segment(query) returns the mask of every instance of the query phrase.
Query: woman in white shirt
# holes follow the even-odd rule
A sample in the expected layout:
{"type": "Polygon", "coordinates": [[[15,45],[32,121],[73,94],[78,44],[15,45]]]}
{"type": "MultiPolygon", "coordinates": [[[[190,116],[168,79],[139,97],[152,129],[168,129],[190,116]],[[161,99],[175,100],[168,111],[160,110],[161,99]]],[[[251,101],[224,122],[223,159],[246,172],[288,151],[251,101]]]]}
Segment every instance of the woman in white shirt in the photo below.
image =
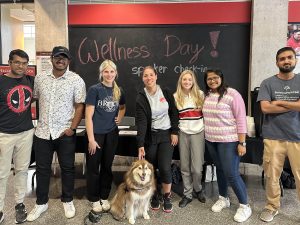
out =
{"type": "Polygon", "coordinates": [[[181,172],[183,180],[183,185],[184,189],[183,193],[183,197],[179,203],[179,207],[183,208],[192,201],[192,194],[194,190],[199,201],[205,203],[206,200],[203,188],[201,183],[202,177],[202,171],[204,160],[205,143],[204,138],[204,130],[202,110],[204,95],[199,87],[194,73],[190,70],[184,70],[180,76],[177,85],[177,89],[174,95],[176,105],[179,112],[179,142],[180,162],[181,172]]]}

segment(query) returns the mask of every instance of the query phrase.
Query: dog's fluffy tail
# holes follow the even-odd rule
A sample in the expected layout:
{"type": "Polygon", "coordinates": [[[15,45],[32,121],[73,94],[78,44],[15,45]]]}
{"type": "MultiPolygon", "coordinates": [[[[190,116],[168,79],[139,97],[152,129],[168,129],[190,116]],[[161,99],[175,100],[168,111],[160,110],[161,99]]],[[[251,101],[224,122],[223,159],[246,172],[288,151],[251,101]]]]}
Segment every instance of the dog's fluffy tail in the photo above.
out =
{"type": "Polygon", "coordinates": [[[126,201],[126,192],[127,192],[125,183],[121,183],[118,188],[116,193],[111,202],[110,214],[111,213],[113,217],[113,218],[117,220],[121,220],[125,215],[125,210],[126,204],[125,199],[126,201]]]}

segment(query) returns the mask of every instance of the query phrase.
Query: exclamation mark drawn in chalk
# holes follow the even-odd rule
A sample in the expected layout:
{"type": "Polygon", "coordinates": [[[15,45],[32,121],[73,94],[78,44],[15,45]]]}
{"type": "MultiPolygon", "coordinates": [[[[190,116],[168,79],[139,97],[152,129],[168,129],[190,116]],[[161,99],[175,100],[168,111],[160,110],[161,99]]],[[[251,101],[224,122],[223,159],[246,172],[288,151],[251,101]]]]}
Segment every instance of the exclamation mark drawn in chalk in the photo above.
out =
{"type": "Polygon", "coordinates": [[[214,32],[209,32],[211,41],[213,48],[213,49],[210,53],[211,56],[215,58],[218,57],[218,51],[216,49],[219,36],[220,32],[221,31],[212,31],[214,32]]]}

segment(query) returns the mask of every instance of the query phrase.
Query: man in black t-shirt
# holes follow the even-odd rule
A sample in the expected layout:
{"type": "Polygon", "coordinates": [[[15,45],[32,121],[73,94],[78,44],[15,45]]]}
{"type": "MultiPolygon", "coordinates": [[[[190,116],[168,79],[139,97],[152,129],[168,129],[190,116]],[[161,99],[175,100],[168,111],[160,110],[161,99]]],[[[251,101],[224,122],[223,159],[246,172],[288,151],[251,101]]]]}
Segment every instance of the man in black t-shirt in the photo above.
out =
{"type": "Polygon", "coordinates": [[[16,211],[16,223],[22,223],[26,221],[27,213],[23,202],[26,192],[28,167],[30,162],[34,130],[32,122],[31,109],[32,94],[34,82],[34,78],[30,76],[24,75],[27,69],[29,58],[25,51],[17,49],[10,52],[8,63],[11,71],[7,74],[0,76],[0,223],[3,221],[4,217],[3,213],[4,201],[6,191],[7,181],[10,174],[11,167],[11,163],[13,160],[14,168],[15,199],[16,203],[15,209],[16,211]]]}

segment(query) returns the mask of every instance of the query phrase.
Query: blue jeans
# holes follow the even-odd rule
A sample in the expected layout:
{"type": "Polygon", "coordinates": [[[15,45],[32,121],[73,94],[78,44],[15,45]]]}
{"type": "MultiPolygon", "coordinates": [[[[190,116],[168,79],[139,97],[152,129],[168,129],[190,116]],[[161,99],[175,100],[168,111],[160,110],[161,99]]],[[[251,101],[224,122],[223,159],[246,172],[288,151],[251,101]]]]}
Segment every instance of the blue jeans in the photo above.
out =
{"type": "Polygon", "coordinates": [[[209,153],[212,158],[215,165],[216,165],[217,179],[219,192],[220,196],[228,197],[228,185],[231,186],[238,199],[240,204],[248,204],[247,197],[246,187],[241,177],[239,172],[239,168],[240,158],[237,153],[237,148],[238,142],[210,142],[206,140],[206,146],[209,153]]]}

